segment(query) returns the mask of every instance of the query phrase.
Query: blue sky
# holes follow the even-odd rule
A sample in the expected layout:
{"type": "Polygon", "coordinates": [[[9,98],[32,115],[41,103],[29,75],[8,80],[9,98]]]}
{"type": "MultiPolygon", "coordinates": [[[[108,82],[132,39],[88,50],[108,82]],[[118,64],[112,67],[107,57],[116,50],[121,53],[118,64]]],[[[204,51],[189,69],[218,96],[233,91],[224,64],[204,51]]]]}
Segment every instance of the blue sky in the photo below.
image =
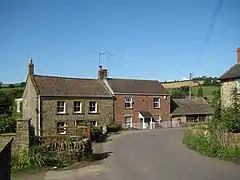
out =
{"type": "Polygon", "coordinates": [[[0,81],[8,83],[25,81],[27,73],[27,64],[31,57],[35,65],[35,73],[39,74],[78,77],[96,78],[98,66],[98,56],[96,52],[108,51],[116,55],[108,60],[106,56],[101,58],[101,64],[108,69],[110,77],[147,79],[170,80],[181,79],[188,76],[189,71],[195,76],[218,76],[236,62],[236,48],[240,46],[240,0],[223,0],[222,8],[217,17],[213,29],[209,30],[219,0],[120,0],[116,1],[110,0],[37,0],[0,0],[0,81]],[[211,31],[209,41],[204,41],[211,31]]]}

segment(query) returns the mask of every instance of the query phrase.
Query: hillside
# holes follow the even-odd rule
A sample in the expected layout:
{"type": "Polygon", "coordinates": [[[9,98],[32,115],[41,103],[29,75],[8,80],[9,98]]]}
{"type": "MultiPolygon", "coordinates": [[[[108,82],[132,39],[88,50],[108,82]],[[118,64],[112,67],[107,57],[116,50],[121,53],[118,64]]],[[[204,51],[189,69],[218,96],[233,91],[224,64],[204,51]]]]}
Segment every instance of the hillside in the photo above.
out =
{"type": "MultiPolygon", "coordinates": [[[[183,81],[179,81],[165,82],[161,82],[164,87],[168,89],[169,88],[179,88],[183,86],[190,86],[190,82],[189,80],[185,80],[183,81]]],[[[205,82],[203,80],[197,81],[198,80],[193,80],[191,83],[191,85],[194,86],[192,87],[201,85],[205,82]]]]}
{"type": "MultiPolygon", "coordinates": [[[[213,97],[213,92],[218,90],[220,87],[218,86],[202,86],[203,90],[203,93],[206,98],[207,96],[207,99],[212,99],[213,97]]],[[[192,86],[192,94],[193,96],[197,96],[198,91],[199,87],[198,86],[194,86],[193,88],[192,86]]],[[[176,89],[174,88],[167,88],[170,93],[174,90],[172,89],[176,89]]]]}

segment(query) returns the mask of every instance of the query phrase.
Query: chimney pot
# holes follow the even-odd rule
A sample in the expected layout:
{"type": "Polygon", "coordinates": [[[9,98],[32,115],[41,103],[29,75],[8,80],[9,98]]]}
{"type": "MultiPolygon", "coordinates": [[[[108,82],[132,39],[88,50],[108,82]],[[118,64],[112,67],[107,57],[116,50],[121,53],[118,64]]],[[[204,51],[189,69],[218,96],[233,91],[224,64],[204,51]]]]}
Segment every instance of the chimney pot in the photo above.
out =
{"type": "Polygon", "coordinates": [[[99,65],[99,70],[102,70],[102,65],[99,65]]]}
{"type": "Polygon", "coordinates": [[[240,47],[238,48],[237,49],[237,63],[240,64],[240,47]]]}

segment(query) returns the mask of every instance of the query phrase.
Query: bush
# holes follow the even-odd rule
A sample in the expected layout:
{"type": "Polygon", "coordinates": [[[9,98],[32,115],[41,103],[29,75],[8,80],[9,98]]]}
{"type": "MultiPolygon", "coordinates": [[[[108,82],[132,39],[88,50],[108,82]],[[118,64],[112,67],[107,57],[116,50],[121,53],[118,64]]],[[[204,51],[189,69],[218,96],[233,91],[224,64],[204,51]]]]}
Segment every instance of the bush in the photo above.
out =
{"type": "Polygon", "coordinates": [[[224,146],[213,136],[209,135],[210,136],[206,136],[199,134],[193,134],[190,130],[186,130],[184,136],[183,142],[188,148],[196,151],[201,153],[201,154],[222,159],[229,160],[233,160],[240,157],[240,149],[236,147],[224,146]]]}
{"type": "Polygon", "coordinates": [[[16,120],[9,116],[5,114],[4,115],[0,115],[0,133],[15,133],[16,131],[16,120]]]}
{"type": "Polygon", "coordinates": [[[91,141],[101,142],[105,140],[105,137],[102,132],[102,127],[91,127],[90,131],[91,133],[91,141]]]}
{"type": "Polygon", "coordinates": [[[123,129],[121,124],[110,124],[112,125],[108,125],[107,130],[107,132],[118,132],[122,130],[123,129]]]}

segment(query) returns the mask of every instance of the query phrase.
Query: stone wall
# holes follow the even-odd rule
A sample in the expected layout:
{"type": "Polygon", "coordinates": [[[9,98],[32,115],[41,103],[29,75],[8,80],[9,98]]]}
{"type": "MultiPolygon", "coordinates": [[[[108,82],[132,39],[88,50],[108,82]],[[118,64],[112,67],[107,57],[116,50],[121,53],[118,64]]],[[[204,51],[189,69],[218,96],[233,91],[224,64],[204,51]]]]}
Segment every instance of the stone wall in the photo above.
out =
{"type": "Polygon", "coordinates": [[[28,76],[27,82],[25,88],[23,95],[22,106],[22,117],[25,119],[31,119],[31,123],[34,128],[35,134],[36,135],[38,135],[38,103],[37,94],[34,87],[32,80],[33,79],[32,76],[28,76]]]}
{"type": "Polygon", "coordinates": [[[19,120],[18,118],[17,123],[16,133],[8,133],[0,134],[0,150],[5,147],[8,142],[13,138],[14,139],[12,144],[12,148],[13,152],[19,152],[25,149],[28,149],[29,147],[29,138],[30,128],[29,124],[30,120],[20,119],[19,120]]]}
{"type": "Polygon", "coordinates": [[[75,124],[74,124],[76,120],[80,120],[97,121],[98,126],[99,125],[106,125],[112,123],[113,121],[114,114],[113,109],[113,104],[114,102],[112,98],[87,98],[75,97],[77,98],[69,97],[59,97],[55,98],[53,97],[45,98],[47,97],[42,97],[41,102],[41,116],[42,136],[52,136],[57,134],[57,123],[60,122],[66,122],[69,128],[70,130],[70,128],[75,126],[75,124]],[[66,105],[66,113],[62,114],[58,114],[57,111],[57,101],[65,101],[66,105]],[[82,113],[78,114],[74,113],[74,101],[81,101],[82,105],[82,113]],[[89,101],[93,101],[97,102],[97,113],[89,113],[89,101]]]}
{"type": "Polygon", "coordinates": [[[224,107],[228,107],[232,104],[233,100],[232,94],[234,90],[237,86],[237,81],[225,81],[227,82],[223,82],[221,88],[221,98],[222,106],[224,107]]]}

